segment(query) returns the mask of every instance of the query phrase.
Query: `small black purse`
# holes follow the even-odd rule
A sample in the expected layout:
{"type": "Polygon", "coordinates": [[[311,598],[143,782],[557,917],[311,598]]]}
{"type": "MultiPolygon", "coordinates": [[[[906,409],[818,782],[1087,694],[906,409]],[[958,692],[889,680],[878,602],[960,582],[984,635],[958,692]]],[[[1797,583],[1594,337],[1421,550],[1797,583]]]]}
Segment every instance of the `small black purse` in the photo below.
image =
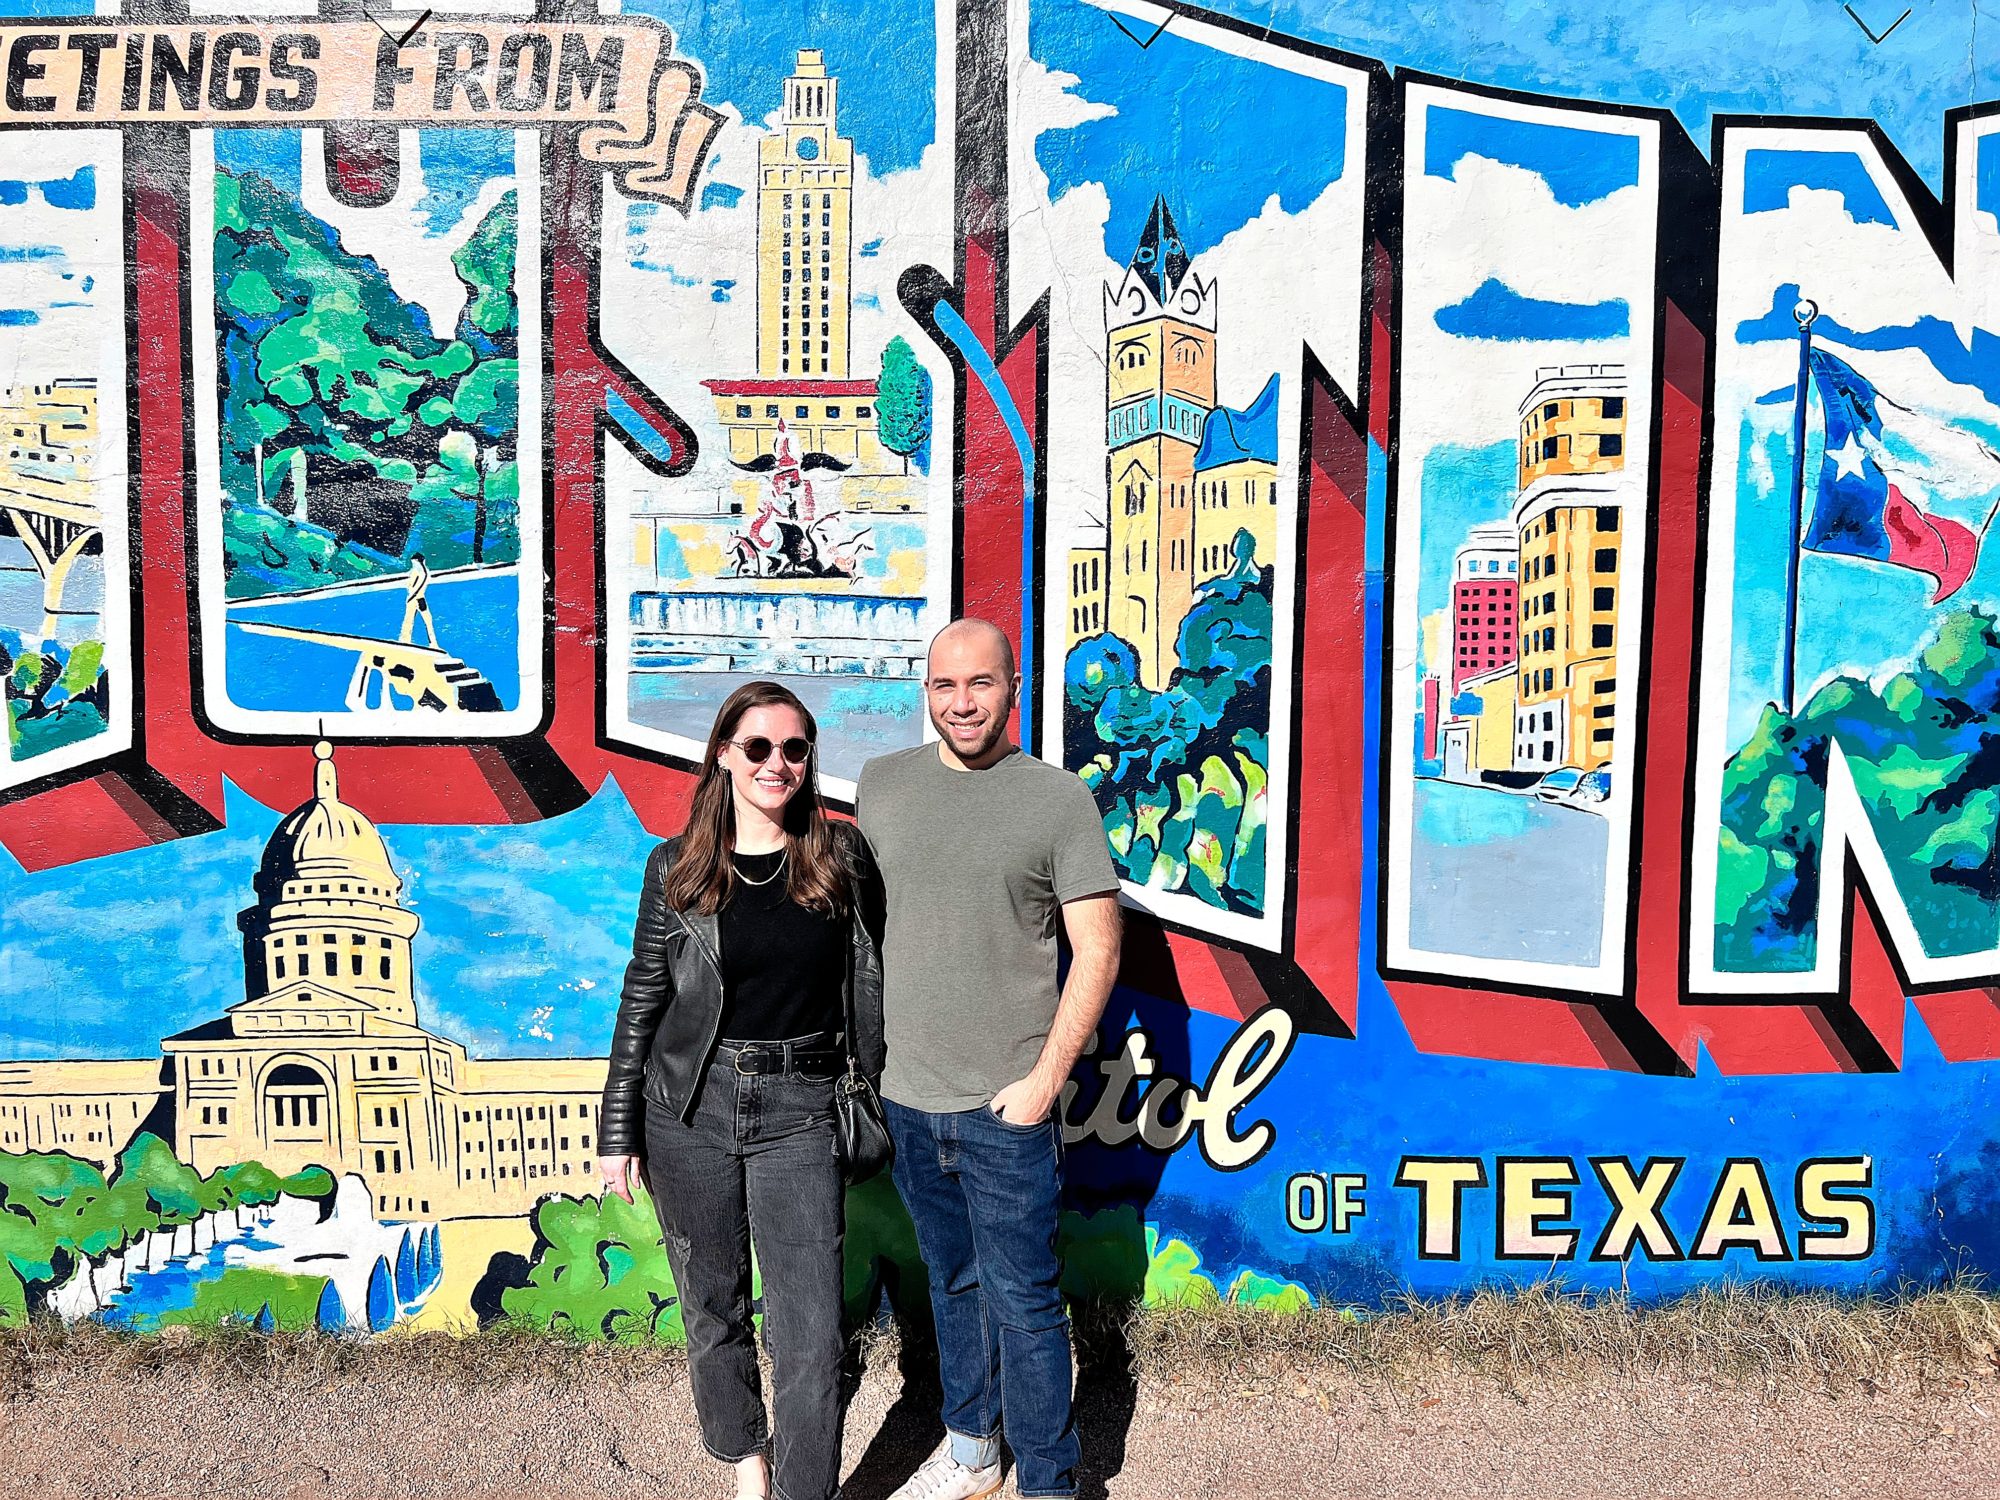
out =
{"type": "Polygon", "coordinates": [[[847,1072],[835,1082],[833,1105],[837,1154],[845,1181],[849,1186],[871,1180],[890,1166],[895,1153],[880,1100],[872,1083],[858,1069],[852,973],[843,993],[845,1004],[847,1072]]]}
{"type": "Polygon", "coordinates": [[[851,1186],[874,1178],[892,1164],[894,1152],[879,1099],[872,1084],[860,1074],[850,1054],[849,1070],[835,1085],[834,1110],[837,1150],[845,1183],[851,1186]]]}

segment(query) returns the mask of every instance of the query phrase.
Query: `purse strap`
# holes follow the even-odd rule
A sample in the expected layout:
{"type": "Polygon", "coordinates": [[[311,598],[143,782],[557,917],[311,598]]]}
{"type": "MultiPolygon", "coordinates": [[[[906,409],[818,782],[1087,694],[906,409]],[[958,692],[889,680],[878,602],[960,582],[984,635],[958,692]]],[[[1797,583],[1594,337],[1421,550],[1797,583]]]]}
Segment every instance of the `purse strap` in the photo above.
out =
{"type": "MultiPolygon", "coordinates": [[[[855,935],[851,927],[849,936],[847,954],[847,976],[843,991],[844,1015],[844,1045],[848,1064],[847,1075],[850,1085],[859,1077],[854,996],[856,984],[855,935]]],[[[858,909],[851,909],[850,924],[859,923],[862,919],[858,909]]]]}

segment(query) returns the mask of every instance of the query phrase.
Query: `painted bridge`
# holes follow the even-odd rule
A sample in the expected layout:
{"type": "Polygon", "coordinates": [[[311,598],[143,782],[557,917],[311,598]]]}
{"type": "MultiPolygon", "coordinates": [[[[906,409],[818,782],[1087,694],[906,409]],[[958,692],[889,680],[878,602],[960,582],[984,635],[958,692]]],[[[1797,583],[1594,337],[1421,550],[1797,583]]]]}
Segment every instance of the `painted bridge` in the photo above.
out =
{"type": "Polygon", "coordinates": [[[43,619],[39,630],[44,643],[56,634],[66,583],[76,560],[90,552],[102,550],[103,513],[91,475],[98,428],[96,381],[89,377],[9,388],[0,399],[0,534],[12,534],[25,545],[43,582],[43,619]]]}

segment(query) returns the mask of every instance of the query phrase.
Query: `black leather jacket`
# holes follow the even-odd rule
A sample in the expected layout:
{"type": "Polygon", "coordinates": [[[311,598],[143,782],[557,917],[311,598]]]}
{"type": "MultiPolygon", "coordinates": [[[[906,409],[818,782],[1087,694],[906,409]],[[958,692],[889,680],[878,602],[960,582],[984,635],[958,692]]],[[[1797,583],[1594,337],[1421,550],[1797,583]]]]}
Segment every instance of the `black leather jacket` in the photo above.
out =
{"type": "MultiPolygon", "coordinates": [[[[598,1156],[643,1155],[645,1109],[665,1109],[684,1121],[693,1109],[697,1084],[718,1040],[723,1002],[718,916],[668,910],[663,878],[678,854],[679,838],[658,845],[647,862],[633,942],[633,955],[626,971],[610,1053],[598,1135],[598,1156]]],[[[833,825],[860,880],[846,985],[855,1018],[855,1053],[862,1071],[874,1080],[882,1070],[881,973],[876,936],[879,932],[880,887],[865,842],[850,824],[833,825]]]]}

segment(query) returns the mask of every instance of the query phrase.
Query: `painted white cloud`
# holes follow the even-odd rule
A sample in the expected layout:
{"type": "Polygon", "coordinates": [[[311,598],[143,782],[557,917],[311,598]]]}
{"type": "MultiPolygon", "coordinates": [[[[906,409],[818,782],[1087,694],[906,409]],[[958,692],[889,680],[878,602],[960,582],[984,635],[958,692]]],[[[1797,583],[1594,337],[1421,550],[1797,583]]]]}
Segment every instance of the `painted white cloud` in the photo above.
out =
{"type": "MultiPolygon", "coordinates": [[[[0,205],[0,245],[18,253],[38,246],[59,252],[51,257],[0,261],[0,307],[30,314],[34,321],[0,326],[0,385],[96,372],[100,366],[106,306],[115,306],[123,275],[122,238],[117,229],[118,206],[112,199],[116,175],[99,171],[97,204],[91,209],[52,208],[42,193],[31,188],[22,203],[0,205]]],[[[117,132],[34,131],[11,136],[0,153],[0,178],[38,182],[67,178],[80,169],[113,160],[119,148],[117,132]]]]}
{"type": "MultiPolygon", "coordinates": [[[[1861,331],[1911,325],[1926,315],[1955,325],[1969,348],[1969,328],[1986,321],[1977,306],[1979,266],[1969,267],[1955,288],[1919,229],[1853,221],[1839,192],[1793,187],[1786,207],[1731,219],[1725,241],[1729,249],[1720,335],[1734,343],[1739,323],[1767,312],[1780,286],[1797,283],[1830,323],[1861,331]]],[[[1848,348],[1822,327],[1815,340],[1848,359],[1891,398],[1948,419],[1971,418],[2000,426],[2000,410],[1975,386],[1950,380],[1919,349],[1861,350],[1848,348]]],[[[1740,343],[1718,372],[1719,410],[1741,409],[1764,393],[1795,384],[1798,354],[1794,339],[1740,343]]],[[[1791,422],[1790,405],[1750,407],[1753,427],[1766,432],[1791,422]]],[[[2000,276],[2000,255],[1991,271],[2000,276]]]]}
{"type": "Polygon", "coordinates": [[[1480,446],[1513,438],[1520,404],[1540,367],[1564,364],[1630,362],[1631,338],[1512,342],[1452,337],[1435,324],[1438,310],[1464,301],[1489,280],[1497,280],[1525,298],[1576,305],[1625,300],[1638,320],[1650,304],[1652,223],[1646,197],[1636,184],[1576,208],[1559,202],[1544,177],[1530,170],[1468,153],[1448,178],[1412,174],[1406,188],[1403,337],[1404,381],[1401,438],[1405,462],[1416,462],[1438,443],[1480,446]]]}
{"type": "Polygon", "coordinates": [[[1532,170],[1470,154],[1461,158],[1451,179],[1415,173],[1408,179],[1406,263],[1423,271],[1413,276],[1405,316],[1431,318],[1440,308],[1461,302],[1489,279],[1498,279],[1527,298],[1590,305],[1617,295],[1617,272],[1631,261],[1626,251],[1643,196],[1635,184],[1573,209],[1557,200],[1546,179],[1532,170]]]}

